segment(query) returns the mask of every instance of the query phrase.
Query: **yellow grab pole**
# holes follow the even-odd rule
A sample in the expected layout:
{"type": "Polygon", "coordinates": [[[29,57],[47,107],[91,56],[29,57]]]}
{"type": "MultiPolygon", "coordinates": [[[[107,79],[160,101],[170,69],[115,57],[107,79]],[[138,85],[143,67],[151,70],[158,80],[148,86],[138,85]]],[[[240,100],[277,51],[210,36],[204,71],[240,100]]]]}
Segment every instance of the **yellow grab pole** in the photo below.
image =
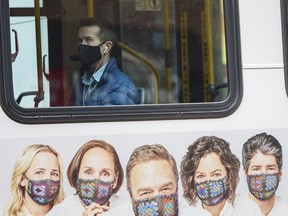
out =
{"type": "Polygon", "coordinates": [[[212,31],[212,27],[211,23],[212,19],[211,14],[211,0],[205,0],[205,5],[206,23],[207,41],[208,47],[207,45],[208,53],[208,80],[210,85],[214,85],[214,77],[213,60],[213,46],[212,31]]]}
{"type": "Polygon", "coordinates": [[[187,12],[183,11],[181,12],[180,13],[180,35],[181,55],[181,68],[183,92],[183,101],[184,103],[188,103],[190,102],[190,98],[189,79],[189,64],[188,45],[188,16],[187,12]]]}
{"type": "Polygon", "coordinates": [[[40,9],[39,0],[34,0],[35,19],[35,23],[36,39],[36,46],[37,64],[37,69],[38,87],[38,96],[37,94],[34,100],[35,102],[35,107],[37,107],[39,102],[44,98],[43,84],[42,69],[42,56],[41,33],[40,14],[40,9]]]}
{"type": "Polygon", "coordinates": [[[87,0],[87,16],[89,17],[93,17],[94,15],[94,0],[87,0]]]}
{"type": "Polygon", "coordinates": [[[166,81],[167,97],[168,101],[166,102],[170,102],[172,101],[171,86],[171,62],[170,43],[170,39],[169,20],[169,0],[163,0],[163,20],[164,38],[164,43],[165,61],[165,69],[166,81]]]}
{"type": "Polygon", "coordinates": [[[127,52],[133,56],[141,61],[149,67],[155,78],[156,83],[155,96],[155,101],[157,105],[159,102],[160,83],[160,77],[158,73],[156,68],[155,67],[148,59],[144,57],[140,54],[123,43],[121,42],[119,42],[117,43],[119,47],[127,52]]]}

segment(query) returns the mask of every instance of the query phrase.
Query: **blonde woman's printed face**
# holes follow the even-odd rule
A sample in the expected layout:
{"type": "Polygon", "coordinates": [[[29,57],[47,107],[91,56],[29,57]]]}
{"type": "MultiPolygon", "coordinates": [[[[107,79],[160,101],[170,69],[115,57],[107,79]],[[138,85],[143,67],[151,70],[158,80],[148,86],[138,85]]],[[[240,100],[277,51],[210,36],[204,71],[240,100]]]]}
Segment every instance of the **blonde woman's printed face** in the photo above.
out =
{"type": "Polygon", "coordinates": [[[195,169],[194,180],[195,182],[200,183],[205,181],[214,180],[218,180],[224,178],[227,174],[227,172],[225,168],[220,159],[220,156],[215,153],[210,153],[205,156],[201,158],[198,166],[196,170],[195,169]]]}
{"type": "MultiPolygon", "coordinates": [[[[58,161],[57,156],[53,154],[48,152],[40,152],[35,155],[35,156],[30,166],[26,172],[25,175],[31,180],[42,180],[46,179],[59,180],[60,178],[58,161]]],[[[23,186],[27,183],[27,179],[23,178],[21,182],[22,187],[23,186]]]]}
{"type": "Polygon", "coordinates": [[[96,147],[91,149],[87,151],[82,159],[79,172],[78,178],[85,179],[99,179],[103,181],[113,181],[116,175],[116,177],[113,188],[115,188],[117,184],[117,177],[115,171],[114,162],[112,154],[101,148],[96,147]]]}
{"type": "Polygon", "coordinates": [[[277,162],[275,156],[271,155],[265,155],[260,152],[257,152],[252,158],[250,162],[250,163],[247,175],[251,175],[266,174],[270,174],[279,173],[279,170],[277,162]]]}

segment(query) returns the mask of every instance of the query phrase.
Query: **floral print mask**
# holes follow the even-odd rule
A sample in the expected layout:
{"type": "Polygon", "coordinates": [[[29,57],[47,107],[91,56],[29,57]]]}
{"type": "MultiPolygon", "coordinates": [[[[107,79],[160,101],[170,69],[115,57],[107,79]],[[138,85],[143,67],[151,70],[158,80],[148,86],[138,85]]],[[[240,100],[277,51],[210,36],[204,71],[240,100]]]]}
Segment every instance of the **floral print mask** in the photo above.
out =
{"type": "Polygon", "coordinates": [[[28,181],[28,190],[27,192],[28,194],[31,198],[33,200],[37,203],[41,205],[44,205],[52,203],[56,196],[58,195],[60,187],[60,180],[53,180],[49,179],[39,180],[31,180],[26,177],[26,178],[28,181]]]}
{"type": "Polygon", "coordinates": [[[77,187],[78,194],[80,198],[86,206],[90,205],[93,202],[95,202],[101,205],[102,205],[106,204],[109,200],[113,193],[113,187],[114,181],[103,181],[99,179],[82,179],[78,178],[76,183],[77,187]]]}
{"type": "Polygon", "coordinates": [[[136,216],[177,216],[178,214],[178,194],[177,192],[172,194],[166,195],[158,195],[154,197],[138,200],[134,200],[133,203],[133,208],[135,215],[136,216]]]}
{"type": "Polygon", "coordinates": [[[208,206],[212,206],[217,204],[225,198],[229,191],[229,187],[227,183],[226,177],[223,178],[219,180],[212,180],[206,181],[199,183],[195,182],[194,185],[196,189],[197,194],[199,198],[204,204],[208,206]]]}
{"type": "Polygon", "coordinates": [[[265,200],[270,198],[276,191],[278,187],[279,181],[279,175],[278,173],[272,174],[263,174],[265,173],[258,175],[247,175],[247,181],[249,190],[254,197],[260,200],[265,200]]]}

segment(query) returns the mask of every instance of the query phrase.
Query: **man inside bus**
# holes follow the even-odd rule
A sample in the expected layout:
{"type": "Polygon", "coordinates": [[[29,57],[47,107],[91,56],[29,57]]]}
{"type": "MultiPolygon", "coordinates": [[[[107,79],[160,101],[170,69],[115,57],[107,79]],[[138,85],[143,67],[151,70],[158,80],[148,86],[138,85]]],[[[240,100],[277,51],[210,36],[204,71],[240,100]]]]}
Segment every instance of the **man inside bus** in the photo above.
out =
{"type": "Polygon", "coordinates": [[[80,80],[76,83],[78,83],[74,88],[69,104],[75,106],[90,106],[113,105],[130,105],[139,104],[140,100],[139,92],[129,77],[119,69],[115,58],[111,54],[113,48],[116,43],[116,37],[114,32],[110,23],[102,19],[93,17],[89,18],[80,19],[80,26],[78,32],[78,39],[79,39],[77,60],[80,60],[81,64],[81,71],[80,80]]]}

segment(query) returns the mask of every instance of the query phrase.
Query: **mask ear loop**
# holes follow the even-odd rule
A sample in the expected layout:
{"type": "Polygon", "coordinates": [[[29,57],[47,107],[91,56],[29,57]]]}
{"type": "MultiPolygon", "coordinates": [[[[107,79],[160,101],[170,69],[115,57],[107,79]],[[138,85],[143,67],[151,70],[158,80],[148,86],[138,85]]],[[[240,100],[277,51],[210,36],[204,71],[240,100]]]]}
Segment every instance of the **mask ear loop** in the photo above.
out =
{"type": "MultiPolygon", "coordinates": [[[[25,175],[27,174],[23,174],[23,177],[27,179],[28,181],[28,186],[30,181],[32,181],[25,175]]],[[[26,191],[29,195],[29,191],[27,190],[30,190],[25,188],[27,187],[23,186],[22,186],[25,192],[26,191]]],[[[23,179],[22,178],[22,180],[23,180],[23,179]]],[[[28,187],[29,189],[29,186],[28,187]]],[[[24,200],[25,200],[25,199],[24,198],[24,200]]],[[[26,207],[27,207],[27,206],[26,205],[26,207]]]]}

